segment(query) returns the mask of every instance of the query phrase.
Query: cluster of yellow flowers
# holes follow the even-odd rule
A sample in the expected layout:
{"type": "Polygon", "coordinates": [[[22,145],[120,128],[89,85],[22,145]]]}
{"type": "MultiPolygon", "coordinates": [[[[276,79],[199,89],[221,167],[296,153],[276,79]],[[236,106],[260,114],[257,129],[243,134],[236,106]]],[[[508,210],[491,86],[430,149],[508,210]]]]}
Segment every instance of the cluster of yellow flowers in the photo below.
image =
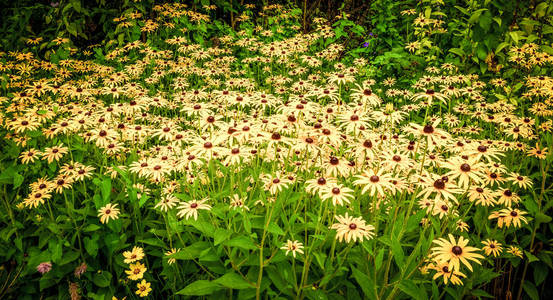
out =
{"type": "Polygon", "coordinates": [[[124,258],[124,263],[129,264],[129,270],[126,270],[125,272],[130,280],[135,281],[142,279],[137,285],[136,294],[141,297],[146,297],[152,290],[151,283],[146,281],[143,277],[147,269],[144,264],[140,262],[145,256],[143,249],[135,246],[131,251],[125,251],[123,254],[124,258]]]}

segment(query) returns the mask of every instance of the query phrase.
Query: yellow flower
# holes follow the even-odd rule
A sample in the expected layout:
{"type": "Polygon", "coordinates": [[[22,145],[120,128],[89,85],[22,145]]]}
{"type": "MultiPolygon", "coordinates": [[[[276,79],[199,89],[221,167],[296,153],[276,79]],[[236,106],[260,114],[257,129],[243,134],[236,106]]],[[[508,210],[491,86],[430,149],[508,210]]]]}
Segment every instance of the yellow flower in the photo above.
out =
{"type": "Polygon", "coordinates": [[[442,262],[437,265],[433,268],[438,272],[433,276],[433,279],[436,279],[442,276],[444,281],[444,284],[448,284],[448,280],[455,285],[463,285],[463,283],[460,278],[461,277],[466,277],[466,275],[456,270],[451,270],[447,262],[442,262]]]}
{"type": "Polygon", "coordinates": [[[129,264],[130,263],[141,260],[144,256],[144,253],[142,248],[140,247],[135,247],[137,246],[133,247],[132,251],[127,251],[123,252],[123,256],[125,257],[124,262],[125,263],[129,264]]]}
{"type": "Polygon", "coordinates": [[[482,242],[485,246],[483,248],[485,254],[489,256],[491,253],[495,257],[499,256],[502,251],[502,248],[500,243],[495,240],[493,240],[487,239],[486,241],[482,241],[482,242]]]}
{"type": "Polygon", "coordinates": [[[100,217],[100,222],[103,224],[108,222],[110,218],[116,220],[114,219],[118,219],[120,211],[117,207],[116,209],[117,204],[111,205],[113,204],[109,203],[107,205],[103,207],[98,210],[98,217],[100,217]]]}
{"type": "Polygon", "coordinates": [[[355,243],[358,239],[362,242],[364,238],[371,239],[374,235],[374,227],[371,225],[366,225],[364,220],[360,217],[354,218],[349,216],[347,212],[344,216],[334,216],[339,222],[332,225],[331,228],[337,230],[336,238],[341,242],[345,240],[348,244],[352,239],[355,243]]]}
{"type": "Polygon", "coordinates": [[[128,274],[128,278],[131,280],[138,280],[143,278],[143,275],[144,273],[147,269],[143,263],[138,262],[130,265],[130,270],[126,270],[124,271],[128,274]]]}
{"type": "Polygon", "coordinates": [[[137,285],[138,290],[137,288],[136,294],[140,296],[140,297],[144,297],[148,296],[149,292],[152,291],[151,287],[151,283],[147,282],[144,279],[139,283],[137,285]]]}
{"type": "Polygon", "coordinates": [[[506,251],[509,253],[520,258],[523,258],[523,254],[520,248],[514,246],[510,246],[508,250],[506,251]]]}
{"type": "Polygon", "coordinates": [[[451,271],[460,271],[460,261],[472,271],[472,267],[469,261],[469,259],[479,264],[481,264],[478,259],[484,258],[483,256],[473,252],[479,250],[478,248],[467,246],[468,242],[469,241],[460,236],[458,242],[453,235],[449,234],[449,240],[442,238],[432,241],[439,246],[431,248],[432,252],[431,256],[439,263],[445,262],[449,262],[448,269],[451,271]]]}
{"type": "Polygon", "coordinates": [[[295,259],[296,255],[296,252],[303,254],[304,253],[302,249],[304,248],[303,243],[301,243],[298,241],[293,241],[289,240],[279,249],[286,250],[286,255],[288,255],[290,251],[295,259]]]}

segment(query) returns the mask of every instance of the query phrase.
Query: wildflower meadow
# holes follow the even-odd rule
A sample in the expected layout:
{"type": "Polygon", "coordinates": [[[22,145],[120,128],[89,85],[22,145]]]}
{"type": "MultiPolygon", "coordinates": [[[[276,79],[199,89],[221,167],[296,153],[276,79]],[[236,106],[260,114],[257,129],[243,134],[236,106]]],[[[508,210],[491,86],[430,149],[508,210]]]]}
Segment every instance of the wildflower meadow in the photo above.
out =
{"type": "Polygon", "coordinates": [[[0,299],[488,299],[551,299],[553,279],[553,154],[553,1],[510,1],[506,0],[338,1],[91,1],[72,0],[55,2],[17,1],[3,4],[0,62],[0,299]]]}

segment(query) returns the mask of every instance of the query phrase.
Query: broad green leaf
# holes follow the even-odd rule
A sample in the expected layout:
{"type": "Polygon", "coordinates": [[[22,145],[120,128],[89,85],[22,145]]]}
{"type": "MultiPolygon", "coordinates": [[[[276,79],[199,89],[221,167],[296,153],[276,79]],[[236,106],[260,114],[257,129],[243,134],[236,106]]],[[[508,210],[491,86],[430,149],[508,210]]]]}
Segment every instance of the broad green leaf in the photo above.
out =
{"type": "Polygon", "coordinates": [[[506,42],[503,42],[499,44],[495,51],[495,53],[498,53],[505,48],[509,46],[510,46],[510,44],[506,42]]]}
{"type": "Polygon", "coordinates": [[[94,273],[93,278],[93,280],[92,280],[95,285],[99,287],[106,287],[110,286],[111,281],[112,277],[112,274],[106,271],[103,271],[99,273],[94,273]]]}
{"type": "Polygon", "coordinates": [[[524,252],[528,258],[530,264],[531,263],[535,261],[539,261],[539,259],[531,253],[530,252],[525,250],[524,252]]]}
{"type": "Polygon", "coordinates": [[[371,281],[367,275],[363,272],[354,267],[350,268],[352,269],[353,276],[362,290],[366,297],[370,299],[375,299],[377,295],[374,292],[374,282],[371,282],[371,281]]]}
{"type": "Polygon", "coordinates": [[[540,298],[539,293],[537,289],[533,283],[527,280],[525,282],[524,280],[523,288],[524,290],[532,300],[539,300],[540,298]]]}
{"type": "Polygon", "coordinates": [[[468,21],[469,24],[473,24],[477,22],[475,21],[478,21],[480,17],[483,12],[489,10],[486,8],[482,8],[475,11],[471,14],[471,16],[468,21]]]}
{"type": "Polygon", "coordinates": [[[228,230],[221,228],[219,228],[215,231],[214,236],[214,245],[218,245],[227,240],[232,234],[232,232],[228,230]]]}
{"type": "Polygon", "coordinates": [[[14,188],[18,188],[23,183],[24,179],[25,178],[21,175],[17,173],[15,173],[13,179],[13,186],[14,188]]]}
{"type": "Polygon", "coordinates": [[[409,280],[404,280],[399,283],[399,288],[408,295],[412,297],[413,299],[422,300],[428,299],[425,289],[418,286],[411,281],[409,280]]]}
{"type": "Polygon", "coordinates": [[[176,294],[180,295],[197,296],[202,296],[211,294],[216,291],[221,289],[221,287],[216,283],[211,281],[205,280],[197,280],[176,293],[176,294]]]}
{"type": "Polygon", "coordinates": [[[51,254],[51,258],[53,263],[55,263],[59,262],[62,256],[62,245],[60,241],[56,239],[50,239],[48,243],[48,248],[51,254]]]}
{"type": "Polygon", "coordinates": [[[248,250],[254,250],[258,249],[258,248],[252,240],[251,238],[242,235],[234,238],[226,242],[225,241],[225,245],[232,247],[237,247],[248,250]]]}
{"type": "Polygon", "coordinates": [[[480,297],[491,298],[495,298],[493,297],[495,296],[491,295],[485,291],[480,289],[476,289],[476,290],[471,291],[471,293],[473,296],[480,297]]]}
{"type": "Polygon", "coordinates": [[[545,213],[539,212],[536,215],[535,220],[537,224],[546,223],[548,223],[552,221],[552,218],[550,216],[543,214],[545,213]]]}
{"type": "Polygon", "coordinates": [[[449,49],[450,52],[458,55],[462,57],[464,57],[466,55],[464,51],[462,49],[458,48],[453,48],[449,49]]]}
{"type": "Polygon", "coordinates": [[[233,272],[230,272],[211,282],[213,282],[219,284],[227,288],[236,289],[240,289],[255,288],[255,286],[251,284],[247,281],[241,276],[233,272]]]}
{"type": "Polygon", "coordinates": [[[207,242],[197,242],[193,244],[192,245],[182,249],[176,253],[171,255],[171,257],[177,259],[188,260],[197,258],[201,255],[202,251],[209,247],[209,243],[207,242]]]}

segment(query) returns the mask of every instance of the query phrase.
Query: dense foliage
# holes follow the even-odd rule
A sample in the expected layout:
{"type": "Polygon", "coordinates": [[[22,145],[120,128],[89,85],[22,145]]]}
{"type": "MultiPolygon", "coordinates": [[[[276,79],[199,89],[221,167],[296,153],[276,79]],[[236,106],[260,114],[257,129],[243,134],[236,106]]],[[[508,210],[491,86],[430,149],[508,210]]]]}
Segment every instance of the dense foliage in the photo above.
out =
{"type": "Polygon", "coordinates": [[[27,1],[1,4],[10,12],[1,22],[0,83],[0,199],[0,299],[105,299],[172,298],[306,299],[550,298],[552,259],[551,245],[553,114],[553,1],[459,1],[303,1],[296,3],[248,4],[243,1],[202,1],[186,4],[145,1],[73,1],[45,2],[27,1]]]}

